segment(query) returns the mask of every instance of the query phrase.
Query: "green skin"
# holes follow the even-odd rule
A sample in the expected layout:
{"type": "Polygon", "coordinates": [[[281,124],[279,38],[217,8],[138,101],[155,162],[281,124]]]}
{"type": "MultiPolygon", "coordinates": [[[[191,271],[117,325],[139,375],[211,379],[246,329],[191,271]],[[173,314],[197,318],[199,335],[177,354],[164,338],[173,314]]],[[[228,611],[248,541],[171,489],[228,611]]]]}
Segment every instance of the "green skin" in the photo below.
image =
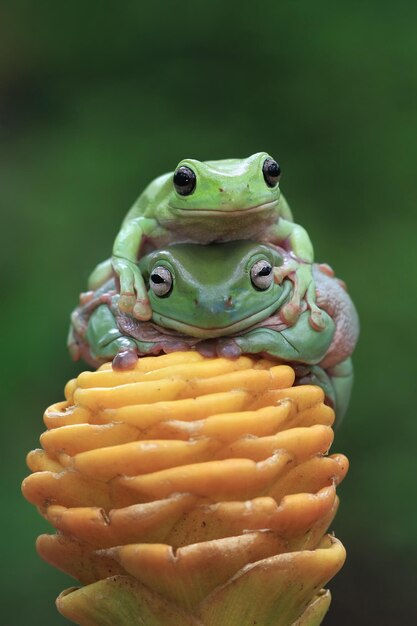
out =
{"type": "Polygon", "coordinates": [[[310,312],[310,323],[317,331],[325,327],[320,309],[315,305],[315,292],[312,277],[313,248],[307,232],[300,226],[294,223],[289,206],[280,192],[279,184],[269,188],[264,179],[262,169],[265,159],[271,158],[267,153],[261,152],[246,159],[237,159],[203,162],[186,158],[177,165],[190,167],[196,175],[196,187],[190,195],[182,196],[176,190],[173,183],[173,173],[164,174],[149,184],[128,213],[114,242],[112,259],[97,266],[89,280],[89,288],[95,290],[109,278],[112,268],[120,282],[119,310],[141,320],[149,320],[152,316],[152,304],[149,300],[143,276],[137,263],[144,252],[176,243],[206,244],[246,239],[265,242],[286,247],[297,257],[292,262],[281,268],[280,281],[288,275],[294,283],[293,295],[282,310],[282,316],[288,324],[295,324],[301,311],[301,302],[305,296],[310,312]]]}
{"type": "Polygon", "coordinates": [[[256,290],[251,283],[250,269],[258,260],[266,260],[273,266],[280,266],[283,262],[281,255],[268,246],[244,241],[202,247],[197,245],[179,244],[149,254],[140,264],[144,276],[147,281],[154,268],[160,266],[167,268],[172,274],[174,281],[171,293],[164,297],[158,297],[150,288],[148,292],[153,313],[152,320],[159,325],[199,339],[217,338],[242,332],[271,315],[287,301],[291,291],[291,284],[287,281],[278,285],[274,280],[269,288],[263,291],[256,290]]]}
{"type": "MultiPolygon", "coordinates": [[[[338,418],[344,413],[348,403],[353,377],[349,356],[350,350],[341,351],[329,360],[329,349],[337,333],[335,321],[325,310],[321,310],[324,328],[319,332],[313,329],[309,322],[309,312],[305,305],[295,325],[289,327],[279,314],[291,297],[293,288],[289,280],[275,281],[265,290],[255,289],[250,276],[251,267],[258,261],[265,260],[278,269],[285,264],[285,253],[282,257],[273,247],[246,241],[239,241],[220,245],[204,246],[180,244],[150,253],[139,264],[146,283],[155,268],[161,266],[169,270],[173,278],[173,287],[168,295],[159,298],[150,288],[148,294],[153,313],[152,323],[136,321],[118,311],[118,295],[113,296],[112,307],[108,303],[98,304],[89,318],[85,338],[94,364],[124,354],[137,356],[181,349],[195,348],[209,356],[216,354],[232,358],[242,353],[267,355],[299,367],[299,381],[320,385],[337,408],[338,418]],[[120,319],[140,329],[158,326],[157,339],[129,332],[130,326],[121,331],[120,319]],[[325,358],[330,365],[324,368],[319,365],[325,358]]],[[[356,319],[348,312],[341,317],[348,321],[351,316],[355,335],[356,319]]],[[[350,322],[343,321],[341,328],[348,327],[350,322]]],[[[127,361],[122,367],[130,366],[127,361]]]]}

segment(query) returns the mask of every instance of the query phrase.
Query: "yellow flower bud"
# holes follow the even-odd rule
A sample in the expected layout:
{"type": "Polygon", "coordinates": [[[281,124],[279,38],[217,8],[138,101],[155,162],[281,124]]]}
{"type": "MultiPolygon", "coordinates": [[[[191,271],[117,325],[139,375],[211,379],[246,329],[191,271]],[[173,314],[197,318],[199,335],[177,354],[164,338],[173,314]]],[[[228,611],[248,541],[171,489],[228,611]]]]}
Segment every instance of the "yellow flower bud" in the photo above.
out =
{"type": "Polygon", "coordinates": [[[28,465],[33,472],[23,483],[23,493],[55,528],[57,534],[40,536],[36,545],[43,559],[78,579],[85,587],[64,591],[56,602],[61,613],[76,623],[86,626],[128,626],[141,623],[151,626],[313,626],[320,623],[330,604],[330,595],[321,588],[341,568],[346,554],[338,540],[325,534],[337,510],[336,486],[345,476],[349,464],[343,455],[326,455],[333,439],[333,411],[323,403],[323,392],[315,386],[294,386],[294,373],[290,367],[246,356],[235,360],[205,358],[196,353],[179,353],[140,359],[134,369],[115,373],[107,363],[94,372],[84,372],[65,386],[66,401],[52,405],[45,413],[46,432],[41,436],[42,449],[28,454],[28,465]]]}

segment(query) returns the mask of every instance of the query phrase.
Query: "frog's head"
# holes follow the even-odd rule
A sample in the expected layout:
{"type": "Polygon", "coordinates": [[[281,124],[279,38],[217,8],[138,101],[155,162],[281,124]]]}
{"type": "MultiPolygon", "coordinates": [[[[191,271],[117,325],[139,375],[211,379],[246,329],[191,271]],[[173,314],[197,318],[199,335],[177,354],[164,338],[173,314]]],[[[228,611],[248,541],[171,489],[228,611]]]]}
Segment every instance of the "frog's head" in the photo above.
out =
{"type": "Polygon", "coordinates": [[[192,159],[184,159],[178,165],[172,176],[166,180],[168,195],[166,208],[169,214],[178,218],[189,218],[205,215],[220,217],[231,214],[236,216],[275,211],[280,196],[279,181],[281,171],[277,162],[265,152],[261,152],[244,159],[234,159],[202,162],[192,159]]]}
{"type": "Polygon", "coordinates": [[[273,267],[282,264],[282,258],[277,251],[266,245],[245,241],[227,243],[203,246],[194,244],[177,244],[151,253],[141,260],[140,267],[148,286],[148,293],[153,313],[152,320],[159,325],[198,338],[212,338],[237,333],[268,317],[281,306],[288,296],[291,289],[289,280],[280,285],[274,282],[273,267]]]}

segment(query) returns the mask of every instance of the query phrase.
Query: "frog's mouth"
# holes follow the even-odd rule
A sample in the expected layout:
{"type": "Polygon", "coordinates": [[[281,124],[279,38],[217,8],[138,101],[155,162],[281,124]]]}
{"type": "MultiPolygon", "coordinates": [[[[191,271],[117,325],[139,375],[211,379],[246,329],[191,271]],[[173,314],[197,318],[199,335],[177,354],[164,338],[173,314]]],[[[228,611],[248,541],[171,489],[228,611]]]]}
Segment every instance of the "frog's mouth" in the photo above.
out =
{"type": "Polygon", "coordinates": [[[243,209],[237,209],[232,206],[228,208],[220,209],[201,209],[189,208],[191,209],[175,207],[170,205],[170,208],[175,212],[182,216],[208,216],[219,215],[237,217],[249,214],[258,213],[273,209],[278,205],[278,200],[272,200],[264,203],[243,209]]]}
{"type": "Polygon", "coordinates": [[[257,323],[262,321],[268,317],[279,308],[279,303],[275,302],[261,311],[260,311],[231,324],[215,327],[205,327],[197,326],[183,322],[177,320],[153,311],[152,320],[157,324],[163,327],[173,329],[181,333],[198,338],[214,338],[238,333],[252,326],[257,323]]]}

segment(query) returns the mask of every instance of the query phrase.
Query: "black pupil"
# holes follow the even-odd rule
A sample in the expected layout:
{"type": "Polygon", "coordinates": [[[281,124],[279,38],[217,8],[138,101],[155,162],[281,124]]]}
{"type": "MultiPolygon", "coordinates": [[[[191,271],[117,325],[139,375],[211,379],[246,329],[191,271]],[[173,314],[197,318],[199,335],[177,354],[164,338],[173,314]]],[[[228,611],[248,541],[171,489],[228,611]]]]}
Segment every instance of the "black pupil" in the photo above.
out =
{"type": "Polygon", "coordinates": [[[272,159],[266,159],[263,165],[263,172],[264,178],[268,186],[275,186],[279,179],[281,172],[280,166],[277,162],[272,159]]]}
{"type": "Polygon", "coordinates": [[[165,283],[165,281],[163,277],[162,277],[158,274],[152,274],[151,277],[152,282],[153,282],[156,284],[160,284],[165,283]]]}
{"type": "Polygon", "coordinates": [[[278,164],[275,162],[271,162],[268,167],[268,171],[269,175],[274,177],[278,177],[280,173],[280,170],[278,164]]]}
{"type": "Polygon", "coordinates": [[[269,276],[272,270],[271,266],[267,265],[266,265],[258,272],[258,276],[269,276]]]}
{"type": "Polygon", "coordinates": [[[173,182],[175,187],[177,191],[180,195],[188,195],[192,193],[195,187],[196,183],[196,177],[193,171],[189,168],[185,166],[180,166],[175,172],[173,178],[173,182]]]}
{"type": "Polygon", "coordinates": [[[178,186],[183,187],[189,184],[190,182],[190,178],[189,174],[185,171],[184,170],[180,170],[176,172],[174,179],[174,183],[178,186]]]}

